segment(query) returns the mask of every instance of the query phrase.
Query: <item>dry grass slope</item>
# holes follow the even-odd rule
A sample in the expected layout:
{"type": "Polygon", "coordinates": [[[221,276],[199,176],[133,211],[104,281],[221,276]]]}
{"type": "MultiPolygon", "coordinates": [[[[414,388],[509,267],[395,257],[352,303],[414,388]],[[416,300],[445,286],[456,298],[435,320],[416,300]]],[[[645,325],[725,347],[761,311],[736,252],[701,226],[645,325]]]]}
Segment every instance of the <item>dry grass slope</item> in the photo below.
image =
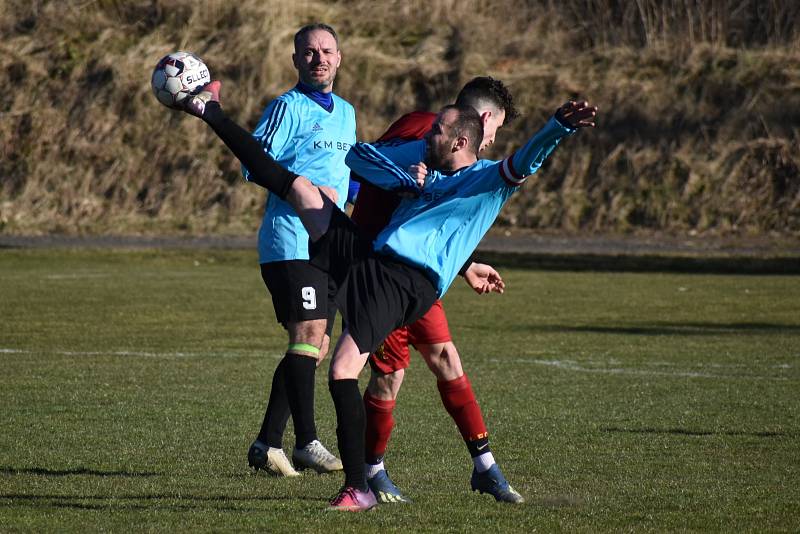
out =
{"type": "Polygon", "coordinates": [[[160,107],[149,92],[149,75],[156,60],[169,51],[185,48],[201,55],[224,84],[225,107],[241,122],[253,127],[264,105],[296,81],[291,64],[291,35],[304,23],[322,19],[339,29],[345,58],[335,89],[357,107],[361,139],[376,138],[390,121],[410,109],[435,108],[449,101],[464,81],[486,73],[504,80],[513,88],[524,116],[504,130],[492,154],[498,156],[524,141],[561,102],[570,97],[589,97],[601,107],[600,128],[568,140],[537,177],[502,211],[501,224],[560,231],[645,232],[800,235],[800,4],[791,0],[665,1],[568,0],[563,2],[522,0],[409,2],[239,0],[32,1],[6,0],[0,19],[0,81],[7,95],[0,105],[0,233],[90,233],[249,234],[259,225],[264,193],[241,182],[238,165],[202,124],[160,107]]]}

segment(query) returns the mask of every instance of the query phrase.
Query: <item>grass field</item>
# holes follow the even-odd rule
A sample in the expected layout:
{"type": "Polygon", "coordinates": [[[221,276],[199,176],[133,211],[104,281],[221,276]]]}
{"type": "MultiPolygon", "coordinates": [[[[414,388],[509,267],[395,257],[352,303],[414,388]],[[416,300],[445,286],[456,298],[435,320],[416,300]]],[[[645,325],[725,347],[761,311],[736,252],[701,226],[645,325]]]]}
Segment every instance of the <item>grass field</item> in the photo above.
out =
{"type": "MultiPolygon", "coordinates": [[[[504,296],[476,297],[457,281],[446,300],[454,336],[488,422],[495,456],[512,484],[528,499],[524,506],[504,506],[469,491],[470,461],[454,425],[441,407],[434,381],[419,358],[413,364],[396,410],[397,425],[386,462],[394,479],[416,502],[408,506],[385,506],[366,514],[324,513],[325,502],[341,485],[341,476],[308,476],[287,480],[249,475],[245,453],[260,424],[271,376],[285,343],[259,277],[254,251],[4,250],[0,252],[0,357],[2,361],[0,456],[0,531],[135,531],[404,532],[778,531],[800,530],[800,277],[569,272],[504,270],[509,290],[504,296]]],[[[335,448],[334,418],[324,372],[319,372],[316,403],[321,440],[335,448]]]]}

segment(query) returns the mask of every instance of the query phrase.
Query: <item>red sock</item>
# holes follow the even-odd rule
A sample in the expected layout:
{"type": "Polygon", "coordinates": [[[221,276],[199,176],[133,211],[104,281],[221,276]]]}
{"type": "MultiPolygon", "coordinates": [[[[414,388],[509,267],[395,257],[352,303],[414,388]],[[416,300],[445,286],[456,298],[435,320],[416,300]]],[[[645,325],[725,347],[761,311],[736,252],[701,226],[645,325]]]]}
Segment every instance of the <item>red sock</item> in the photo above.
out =
{"type": "Polygon", "coordinates": [[[444,406],[455,422],[464,440],[468,442],[486,438],[488,433],[483,420],[480,408],[473,392],[470,382],[465,374],[454,380],[437,382],[438,387],[444,406]]]}
{"type": "Polygon", "coordinates": [[[364,402],[366,414],[365,457],[367,463],[376,464],[381,460],[385,452],[394,424],[394,420],[392,414],[396,401],[392,400],[382,400],[371,396],[367,390],[364,394],[364,402]]]}

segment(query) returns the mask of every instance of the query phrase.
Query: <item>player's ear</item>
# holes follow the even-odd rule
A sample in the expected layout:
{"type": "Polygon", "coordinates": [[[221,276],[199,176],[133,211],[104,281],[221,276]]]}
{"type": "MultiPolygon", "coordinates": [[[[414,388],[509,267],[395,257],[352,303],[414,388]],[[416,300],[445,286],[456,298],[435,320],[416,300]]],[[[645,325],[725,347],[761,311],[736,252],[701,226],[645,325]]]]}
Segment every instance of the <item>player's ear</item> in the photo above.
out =
{"type": "Polygon", "coordinates": [[[465,149],[469,146],[469,139],[464,136],[459,136],[454,140],[453,147],[453,152],[456,152],[465,149]]]}
{"type": "Polygon", "coordinates": [[[337,50],[337,62],[336,67],[337,69],[340,65],[342,60],[341,50],[337,50]]]}
{"type": "Polygon", "coordinates": [[[487,124],[490,119],[492,115],[491,111],[487,110],[480,114],[481,121],[484,126],[487,124]]]}

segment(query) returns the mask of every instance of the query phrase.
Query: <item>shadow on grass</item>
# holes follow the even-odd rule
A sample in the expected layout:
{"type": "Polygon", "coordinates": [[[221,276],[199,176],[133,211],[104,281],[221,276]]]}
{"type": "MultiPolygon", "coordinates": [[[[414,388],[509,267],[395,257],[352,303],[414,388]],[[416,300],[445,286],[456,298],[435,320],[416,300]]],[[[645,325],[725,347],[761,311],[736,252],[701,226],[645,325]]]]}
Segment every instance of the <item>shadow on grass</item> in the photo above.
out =
{"type": "Polygon", "coordinates": [[[35,508],[65,508],[83,510],[107,510],[112,509],[117,511],[138,510],[182,511],[196,511],[200,509],[219,511],[242,512],[246,511],[263,512],[263,506],[258,507],[229,505],[226,503],[256,503],[284,501],[306,501],[320,503],[320,508],[326,503],[325,499],[292,495],[274,497],[259,495],[243,497],[224,495],[198,496],[182,494],[150,494],[117,496],[105,495],[67,495],[10,493],[0,495],[0,508],[27,506],[35,508]],[[11,501],[3,504],[2,500],[11,501]]]}
{"type": "MultiPolygon", "coordinates": [[[[0,508],[27,506],[35,508],[66,508],[84,510],[148,510],[181,511],[203,509],[234,512],[251,511],[257,512],[263,511],[263,507],[224,505],[226,503],[255,503],[267,501],[308,501],[323,504],[328,500],[321,497],[289,495],[277,496],[266,496],[259,494],[249,496],[211,495],[204,496],[166,493],[156,494],[150,493],[138,495],[70,495],[16,493],[0,493],[0,508]]],[[[161,474],[153,472],[109,471],[81,468],[59,470],[39,468],[18,468],[7,466],[0,466],[0,475],[38,475],[50,477],[78,476],[85,475],[101,477],[153,477],[161,474]]]]}
{"type": "Polygon", "coordinates": [[[56,477],[80,475],[87,475],[103,477],[148,477],[157,476],[159,473],[151,472],[110,471],[79,468],[59,470],[40,468],[19,468],[3,466],[0,469],[0,474],[9,475],[40,475],[56,477]]]}
{"type": "Polygon", "coordinates": [[[563,271],[634,272],[676,272],[694,274],[800,274],[800,260],[796,257],[713,256],[704,257],[665,255],[561,254],[502,252],[487,250],[478,250],[480,261],[497,267],[563,271]]]}
{"type": "Polygon", "coordinates": [[[764,438],[781,437],[788,436],[789,434],[782,432],[765,431],[759,432],[731,431],[714,431],[692,430],[681,428],[655,428],[651,427],[639,428],[603,427],[599,429],[604,432],[617,433],[652,434],[666,434],[692,436],[717,436],[721,435],[730,436],[743,436],[764,438]]]}
{"type": "MultiPolygon", "coordinates": [[[[658,323],[642,325],[623,325],[613,326],[591,325],[555,325],[505,324],[504,328],[512,330],[531,332],[555,333],[564,332],[648,335],[652,336],[663,335],[702,336],[706,335],[739,334],[757,335],[769,333],[796,334],[800,333],[800,325],[750,322],[732,323],[688,322],[684,323],[658,323]]],[[[472,328],[490,330],[494,331],[496,327],[489,325],[477,325],[472,328]]]]}

